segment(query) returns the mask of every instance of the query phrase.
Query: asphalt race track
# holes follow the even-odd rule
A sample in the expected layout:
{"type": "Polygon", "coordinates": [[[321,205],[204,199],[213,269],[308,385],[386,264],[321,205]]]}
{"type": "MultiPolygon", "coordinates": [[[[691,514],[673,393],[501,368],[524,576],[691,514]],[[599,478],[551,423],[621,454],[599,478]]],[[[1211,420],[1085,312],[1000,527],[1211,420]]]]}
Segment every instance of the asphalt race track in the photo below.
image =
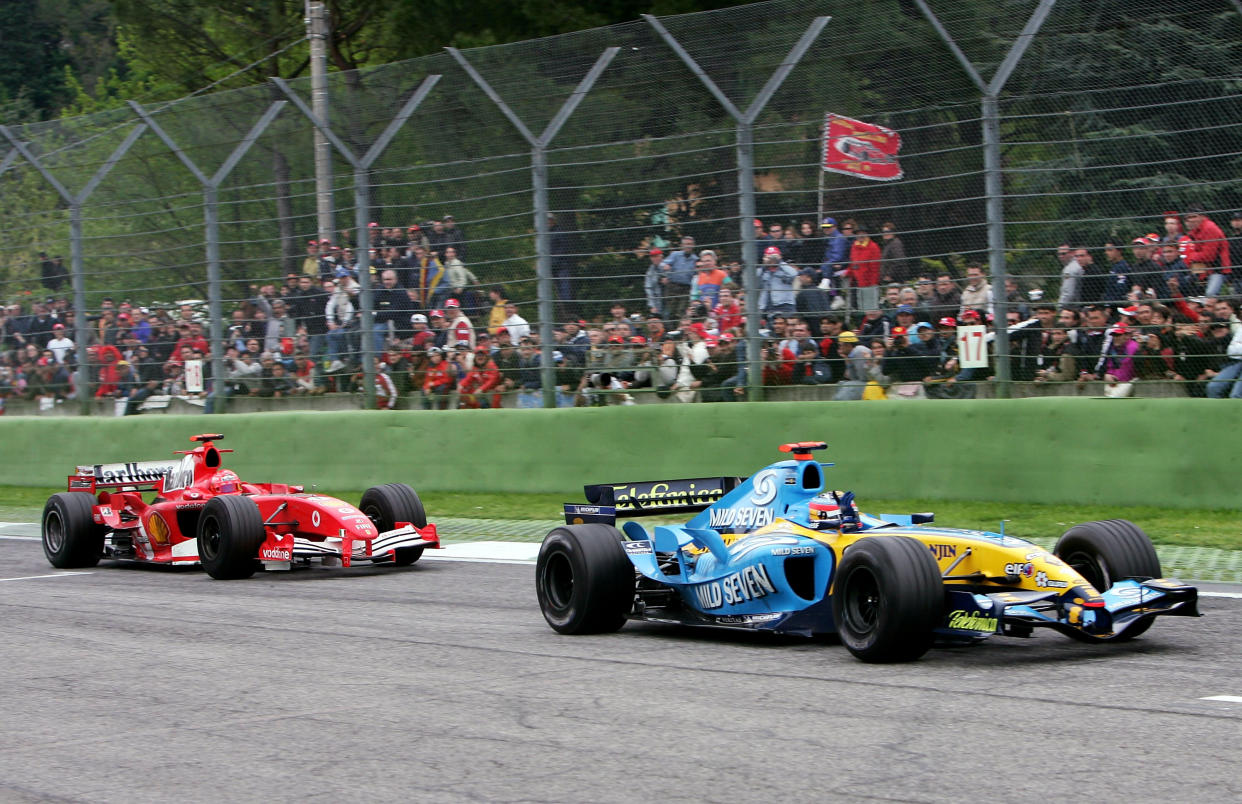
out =
{"type": "Polygon", "coordinates": [[[832,642],[630,624],[615,636],[561,637],[545,626],[536,604],[531,565],[425,560],[407,569],[306,570],[217,583],[199,571],[104,564],[86,574],[66,574],[47,565],[37,541],[11,538],[0,538],[0,801],[220,802],[459,801],[1050,801],[1238,801],[1242,790],[1242,598],[1206,597],[1202,619],[1165,618],[1134,643],[1089,647],[1048,632],[1027,640],[996,638],[974,649],[936,649],[919,663],[898,666],[865,666],[832,642]]]}

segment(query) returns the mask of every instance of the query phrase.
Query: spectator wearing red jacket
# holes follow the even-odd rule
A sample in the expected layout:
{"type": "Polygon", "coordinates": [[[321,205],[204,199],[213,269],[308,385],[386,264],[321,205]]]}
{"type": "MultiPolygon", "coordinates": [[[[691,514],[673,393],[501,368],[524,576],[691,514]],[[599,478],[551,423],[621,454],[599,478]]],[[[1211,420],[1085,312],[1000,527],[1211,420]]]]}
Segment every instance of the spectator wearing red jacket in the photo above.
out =
{"type": "Polygon", "coordinates": [[[95,392],[97,398],[113,396],[118,389],[120,377],[117,367],[122,359],[121,352],[114,346],[106,344],[92,348],[89,357],[92,363],[99,366],[98,380],[99,384],[95,392]]]}
{"type": "Polygon", "coordinates": [[[487,347],[481,347],[476,350],[473,365],[462,380],[458,388],[460,395],[459,407],[468,409],[491,408],[501,408],[501,394],[493,393],[489,400],[485,395],[500,387],[502,376],[487,347]]]}
{"type": "Polygon", "coordinates": [[[1188,207],[1185,217],[1185,223],[1189,231],[1190,241],[1185,249],[1184,260],[1193,272],[1206,278],[1206,296],[1214,298],[1218,295],[1226,277],[1231,273],[1231,262],[1228,242],[1219,226],[1207,217],[1201,204],[1193,204],[1188,207]]]}
{"type": "Polygon", "coordinates": [[[855,236],[850,249],[850,258],[848,273],[852,286],[857,289],[856,308],[864,310],[879,309],[879,282],[882,258],[880,245],[870,238],[865,226],[858,224],[855,236]]]}
{"type": "Polygon", "coordinates": [[[722,334],[736,329],[738,334],[744,332],[744,314],[740,303],[735,299],[731,287],[720,287],[719,302],[713,309],[712,314],[717,320],[717,331],[722,334]]]}
{"type": "Polygon", "coordinates": [[[443,352],[440,348],[435,346],[428,348],[427,352],[430,362],[427,367],[422,388],[423,405],[425,409],[447,409],[449,396],[455,385],[455,373],[452,365],[445,360],[443,352]]]}
{"type": "Polygon", "coordinates": [[[198,322],[192,322],[187,325],[187,329],[182,330],[179,338],[174,345],[172,353],[174,357],[181,355],[182,347],[187,346],[196,351],[200,351],[206,354],[210,353],[210,345],[203,332],[202,324],[198,322]]]}

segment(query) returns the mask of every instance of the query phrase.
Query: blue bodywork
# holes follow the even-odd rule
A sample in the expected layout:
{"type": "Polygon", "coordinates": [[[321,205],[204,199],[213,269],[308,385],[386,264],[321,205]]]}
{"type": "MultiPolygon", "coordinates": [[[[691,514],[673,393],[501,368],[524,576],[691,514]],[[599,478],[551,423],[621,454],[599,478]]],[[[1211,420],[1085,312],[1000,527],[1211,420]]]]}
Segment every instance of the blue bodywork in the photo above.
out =
{"type": "Polygon", "coordinates": [[[648,515],[695,509],[699,512],[683,525],[655,525],[650,531],[632,519],[622,524],[625,554],[641,576],[632,619],[766,630],[807,635],[835,632],[829,594],[840,553],[859,540],[881,533],[911,537],[925,542],[940,564],[945,580],[945,618],[937,633],[950,640],[973,641],[998,633],[1025,637],[1038,625],[1103,637],[1113,635],[1139,619],[1157,614],[1197,615],[1195,588],[1166,579],[1124,580],[1100,594],[1056,557],[1031,542],[998,533],[935,527],[930,514],[861,514],[853,505],[852,492],[824,493],[824,469],[833,464],[814,462],[805,451],[798,459],[773,463],[747,479],[728,479],[713,502],[703,507],[704,481],[672,481],[588,487],[588,497],[598,505],[566,505],[567,522],[614,522],[618,514],[648,515]],[[962,558],[972,554],[998,556],[995,574],[953,575],[962,558]],[[813,506],[839,502],[839,517],[826,526],[813,506]],[[1031,577],[1037,565],[1046,588],[1024,588],[1022,572],[1031,577]],[[678,497],[677,488],[687,489],[700,503],[678,497]],[[1017,576],[1003,575],[1016,567],[1017,576]]]}

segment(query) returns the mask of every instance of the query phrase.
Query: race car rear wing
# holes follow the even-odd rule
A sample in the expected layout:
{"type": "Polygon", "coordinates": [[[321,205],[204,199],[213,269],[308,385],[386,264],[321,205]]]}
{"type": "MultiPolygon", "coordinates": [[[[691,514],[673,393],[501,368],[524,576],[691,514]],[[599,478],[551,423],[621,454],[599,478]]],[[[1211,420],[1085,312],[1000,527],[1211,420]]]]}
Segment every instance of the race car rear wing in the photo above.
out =
{"type": "Polygon", "coordinates": [[[746,478],[734,477],[714,477],[686,479],[647,481],[586,485],[584,491],[588,504],[564,504],[566,524],[598,523],[614,524],[618,516],[634,517],[696,512],[707,508],[739,485],[746,478]]]}
{"type": "Polygon", "coordinates": [[[138,488],[156,488],[179,467],[181,461],[171,460],[88,465],[77,465],[75,474],[68,476],[68,490],[73,491],[87,491],[94,493],[98,487],[112,488],[128,486],[138,488]]]}

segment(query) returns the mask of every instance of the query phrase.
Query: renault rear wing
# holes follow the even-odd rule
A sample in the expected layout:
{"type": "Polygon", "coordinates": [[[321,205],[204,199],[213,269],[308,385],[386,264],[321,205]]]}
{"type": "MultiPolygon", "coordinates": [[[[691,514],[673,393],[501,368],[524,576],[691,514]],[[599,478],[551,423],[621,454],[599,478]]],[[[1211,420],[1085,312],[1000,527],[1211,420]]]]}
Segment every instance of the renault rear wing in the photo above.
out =
{"type": "Polygon", "coordinates": [[[587,504],[564,504],[566,524],[600,523],[613,525],[618,517],[636,517],[696,512],[708,508],[743,482],[746,478],[736,477],[699,478],[598,484],[583,486],[587,504]]]}

